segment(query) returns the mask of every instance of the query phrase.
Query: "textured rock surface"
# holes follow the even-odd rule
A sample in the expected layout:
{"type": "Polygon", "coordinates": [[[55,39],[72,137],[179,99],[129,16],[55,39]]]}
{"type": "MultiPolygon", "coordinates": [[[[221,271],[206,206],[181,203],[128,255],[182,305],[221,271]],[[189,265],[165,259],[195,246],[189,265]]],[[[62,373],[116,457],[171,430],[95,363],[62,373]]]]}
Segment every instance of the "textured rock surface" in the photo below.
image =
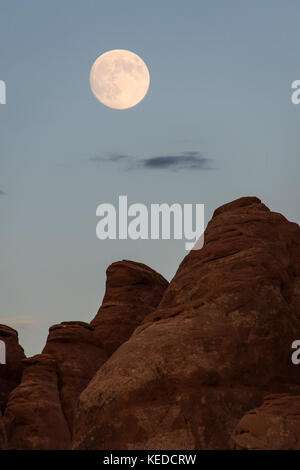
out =
{"type": "Polygon", "coordinates": [[[124,343],[102,367],[81,395],[76,419],[74,448],[81,449],[185,449],[234,448],[235,444],[231,436],[240,418],[250,409],[259,406],[265,394],[299,390],[299,371],[291,362],[291,344],[300,334],[300,229],[298,225],[289,222],[281,215],[270,211],[256,198],[242,198],[216,210],[206,230],[204,249],[191,252],[183,261],[157,309],[150,312],[128,341],[124,343]]]}
{"type": "Polygon", "coordinates": [[[21,384],[16,387],[11,393],[6,408],[4,418],[5,423],[9,449],[39,450],[50,449],[69,449],[71,446],[71,440],[69,430],[62,409],[60,401],[56,369],[56,360],[50,355],[45,354],[32,357],[23,361],[25,367],[22,378],[21,384]]]}
{"type": "Polygon", "coordinates": [[[5,407],[9,394],[20,382],[22,371],[22,364],[21,362],[25,357],[23,349],[18,342],[18,333],[14,329],[4,325],[0,325],[0,340],[5,343],[6,355],[6,364],[0,364],[0,411],[4,412],[5,407]]]}
{"type": "Polygon", "coordinates": [[[106,292],[101,306],[91,325],[95,327],[95,333],[98,339],[103,345],[106,351],[109,356],[124,342],[129,338],[134,330],[146,316],[155,310],[168,286],[168,282],[159,274],[144,264],[131,261],[124,260],[111,264],[107,270],[106,292]]]}
{"type": "Polygon", "coordinates": [[[43,353],[51,354],[55,357],[57,364],[57,370],[61,404],[69,426],[72,431],[73,417],[73,411],[80,393],[87,385],[91,379],[96,373],[100,366],[104,363],[107,358],[106,354],[94,334],[94,329],[89,324],[82,322],[64,322],[60,324],[53,326],[49,329],[49,335],[43,353]]]}
{"type": "Polygon", "coordinates": [[[238,424],[234,435],[234,439],[238,449],[279,450],[300,450],[300,396],[290,395],[270,395],[265,398],[263,405],[256,409],[250,411],[242,418],[238,424]]]}
{"type": "MultiPolygon", "coordinates": [[[[50,328],[47,342],[42,354],[22,362],[25,368],[21,384],[16,388],[20,380],[21,364],[24,354],[19,354],[18,375],[10,375],[14,380],[11,384],[7,382],[0,389],[3,394],[3,403],[5,404],[8,394],[14,388],[5,411],[5,420],[10,448],[21,449],[59,449],[70,448],[74,411],[79,395],[107,358],[120,344],[128,339],[134,329],[146,315],[152,312],[159,302],[168,284],[164,278],[145,265],[128,261],[122,261],[109,267],[107,271],[107,287],[104,301],[91,325],[83,322],[64,322],[50,328]]],[[[17,345],[17,332],[7,327],[3,327],[0,333],[7,336],[11,344],[17,345]]],[[[16,353],[12,354],[12,349],[10,345],[9,357],[14,359],[13,366],[16,362],[16,353]]]]}

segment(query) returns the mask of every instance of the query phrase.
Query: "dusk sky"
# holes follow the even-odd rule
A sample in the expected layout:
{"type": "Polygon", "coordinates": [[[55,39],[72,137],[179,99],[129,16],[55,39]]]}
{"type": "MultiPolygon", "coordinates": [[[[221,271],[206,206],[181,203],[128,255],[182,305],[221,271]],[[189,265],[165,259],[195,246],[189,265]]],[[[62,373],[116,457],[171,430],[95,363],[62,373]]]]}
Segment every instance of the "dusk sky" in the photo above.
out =
{"type": "Polygon", "coordinates": [[[204,203],[206,224],[215,208],[240,196],[258,196],[268,207],[299,223],[300,170],[299,143],[300,107],[291,103],[291,83],[300,78],[299,41],[300,2],[269,0],[240,1],[227,0],[163,1],[37,0],[0,0],[0,79],[5,81],[7,89],[6,105],[0,105],[0,135],[1,301],[0,322],[17,328],[27,356],[40,352],[45,343],[49,326],[63,321],[78,320],[90,322],[101,303],[105,286],[105,269],[114,261],[128,259],[145,263],[171,280],[186,253],[183,241],[101,241],[96,238],[96,208],[101,203],[117,204],[119,195],[128,195],[128,203],[204,203]],[[113,49],[126,49],[139,55],[147,65],[151,79],[148,94],[136,107],[122,111],[110,109],[96,100],[90,89],[89,74],[94,61],[100,54],[113,49]]]}

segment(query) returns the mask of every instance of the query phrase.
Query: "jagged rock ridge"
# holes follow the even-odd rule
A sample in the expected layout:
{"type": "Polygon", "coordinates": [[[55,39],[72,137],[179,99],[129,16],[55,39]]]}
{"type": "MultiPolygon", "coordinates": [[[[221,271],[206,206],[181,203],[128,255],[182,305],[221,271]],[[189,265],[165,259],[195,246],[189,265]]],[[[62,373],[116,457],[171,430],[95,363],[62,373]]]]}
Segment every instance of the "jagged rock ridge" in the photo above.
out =
{"type": "Polygon", "coordinates": [[[80,322],[65,322],[50,328],[48,340],[42,354],[24,361],[13,332],[9,333],[11,342],[18,351],[15,362],[19,371],[13,385],[2,380],[4,417],[0,426],[0,447],[20,449],[70,448],[81,449],[207,449],[298,448],[300,384],[298,369],[291,361],[291,343],[300,336],[300,228],[281,215],[270,211],[258,198],[249,197],[236,200],[217,209],[206,229],[203,248],[191,252],[186,256],[169,286],[164,278],[143,264],[125,261],[115,263],[108,268],[106,292],[101,307],[91,324],[80,322]],[[25,372],[19,385],[22,366],[25,372]]]}
{"type": "MultiPolygon", "coordinates": [[[[42,354],[21,362],[16,360],[16,355],[11,355],[13,367],[26,367],[21,379],[21,371],[17,381],[4,383],[4,392],[13,390],[5,410],[4,420],[7,431],[9,449],[69,449],[71,445],[74,413],[79,395],[100,367],[117,347],[129,338],[135,328],[147,314],[153,311],[158,304],[168,284],[164,278],[153,270],[142,264],[129,261],[121,261],[110,266],[107,271],[107,283],[105,297],[95,319],[89,324],[81,321],[63,322],[50,328],[48,338],[42,354]]],[[[13,330],[3,327],[2,331],[8,331],[16,342],[17,338],[13,330]]],[[[5,405],[9,393],[5,393],[5,405]]]]}

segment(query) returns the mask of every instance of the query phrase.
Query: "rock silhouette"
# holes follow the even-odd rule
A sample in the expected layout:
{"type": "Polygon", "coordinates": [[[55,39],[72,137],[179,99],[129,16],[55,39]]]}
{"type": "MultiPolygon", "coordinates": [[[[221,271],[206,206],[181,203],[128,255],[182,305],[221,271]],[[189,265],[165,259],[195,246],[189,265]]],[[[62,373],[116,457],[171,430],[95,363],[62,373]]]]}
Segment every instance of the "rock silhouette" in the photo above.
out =
{"type": "Polygon", "coordinates": [[[73,424],[73,416],[79,395],[109,356],[122,342],[127,340],[135,328],[147,313],[151,312],[159,302],[168,284],[164,278],[153,270],[142,264],[128,261],[121,261],[110,266],[107,272],[107,286],[103,304],[100,308],[95,319],[89,324],[79,321],[63,322],[50,328],[48,338],[42,354],[22,362],[26,368],[20,384],[11,395],[5,413],[5,420],[9,438],[9,448],[20,449],[58,449],[70,448],[73,424]],[[59,427],[60,433],[54,433],[59,427]]]}
{"type": "Polygon", "coordinates": [[[60,400],[56,367],[57,365],[55,359],[51,355],[44,354],[31,357],[33,358],[22,360],[25,366],[21,384],[16,387],[11,393],[6,407],[4,419],[8,442],[8,448],[18,450],[40,450],[69,449],[71,446],[71,437],[63,412],[60,400]]]}
{"type": "Polygon", "coordinates": [[[50,354],[56,359],[60,398],[63,411],[67,421],[70,431],[72,431],[73,423],[73,414],[79,394],[88,384],[97,371],[107,358],[102,346],[97,340],[94,334],[94,329],[89,324],[82,322],[64,322],[60,324],[53,326],[49,329],[49,334],[43,354],[50,354]]]}
{"type": "Polygon", "coordinates": [[[122,344],[115,353],[100,369],[81,395],[76,415],[73,444],[75,449],[230,449],[236,447],[232,435],[239,420],[247,411],[260,405],[267,393],[289,392],[299,388],[299,371],[291,362],[291,343],[300,333],[300,293],[299,286],[300,264],[300,230],[298,225],[287,221],[282,215],[272,212],[257,199],[249,197],[227,204],[216,210],[206,230],[204,248],[190,252],[183,261],[157,309],[148,315],[127,342],[122,344]]]}
{"type": "Polygon", "coordinates": [[[23,349],[19,344],[17,331],[10,327],[4,325],[0,325],[0,340],[5,343],[6,355],[6,365],[0,365],[0,411],[4,412],[9,394],[20,382],[23,367],[21,362],[25,357],[23,349]]]}
{"type": "Polygon", "coordinates": [[[48,340],[42,354],[23,361],[25,369],[19,386],[20,377],[14,384],[5,408],[8,392],[4,387],[3,399],[5,434],[0,420],[0,448],[33,449],[143,449],[299,449],[299,417],[300,377],[297,366],[291,363],[291,343],[300,336],[300,227],[280,214],[272,212],[256,197],[245,197],[224,205],[216,210],[206,229],[203,248],[188,253],[170,284],[160,275],[143,264],[127,261],[114,262],[108,269],[106,290],[102,305],[91,324],[80,322],[65,322],[50,328],[48,340]]]}
{"type": "Polygon", "coordinates": [[[168,286],[168,282],[159,274],[144,264],[123,260],[124,261],[113,263],[107,270],[107,277],[106,290],[103,302],[96,316],[91,324],[95,329],[95,334],[103,346],[109,357],[123,342],[129,338],[134,330],[146,316],[154,311],[158,305],[165,291],[168,286]]]}

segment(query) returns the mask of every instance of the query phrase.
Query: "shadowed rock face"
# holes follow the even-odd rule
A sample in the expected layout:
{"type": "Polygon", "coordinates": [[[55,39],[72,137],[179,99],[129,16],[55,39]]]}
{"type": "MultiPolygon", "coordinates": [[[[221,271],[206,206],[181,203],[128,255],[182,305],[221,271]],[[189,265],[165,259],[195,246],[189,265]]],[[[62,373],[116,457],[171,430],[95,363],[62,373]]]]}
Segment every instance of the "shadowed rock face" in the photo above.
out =
{"type": "MultiPolygon", "coordinates": [[[[74,413],[79,395],[114,350],[131,335],[132,331],[148,313],[152,312],[160,300],[168,284],[164,278],[149,268],[139,263],[124,261],[108,267],[107,288],[103,304],[91,325],[80,321],[66,322],[51,327],[43,353],[24,362],[26,368],[20,385],[12,392],[6,409],[5,418],[9,444],[9,448],[24,449],[59,449],[70,448],[74,413]]],[[[18,384],[14,383],[12,388],[18,384]]]]}
{"type": "Polygon", "coordinates": [[[10,392],[19,384],[21,377],[23,367],[21,362],[25,357],[23,349],[18,342],[18,333],[14,329],[4,325],[0,325],[0,340],[5,343],[6,355],[6,364],[0,364],[0,411],[4,412],[5,406],[10,392]]]}
{"type": "Polygon", "coordinates": [[[291,343],[298,338],[300,329],[300,227],[287,221],[282,215],[272,212],[256,198],[242,198],[216,210],[206,230],[204,249],[190,252],[182,263],[158,307],[144,317],[143,323],[100,369],[80,397],[74,428],[74,449],[233,449],[235,444],[231,436],[240,418],[250,409],[260,406],[266,393],[299,391],[299,372],[291,362],[291,343]]]}
{"type": "Polygon", "coordinates": [[[22,382],[11,393],[6,408],[4,418],[5,423],[9,449],[25,450],[68,449],[71,447],[71,439],[69,430],[62,410],[59,393],[56,369],[56,360],[50,355],[42,354],[23,361],[25,367],[22,378],[22,382]]]}
{"type": "Polygon", "coordinates": [[[6,450],[7,446],[6,435],[5,428],[1,412],[0,410],[0,450],[6,450]]]}
{"type": "Polygon", "coordinates": [[[82,322],[64,322],[49,329],[49,335],[43,353],[50,354],[56,359],[57,365],[58,385],[62,407],[70,429],[72,431],[74,409],[81,391],[86,387],[91,379],[107,358],[102,346],[94,334],[94,329],[89,324],[82,322]]]}
{"type": "Polygon", "coordinates": [[[168,282],[159,274],[144,264],[131,261],[125,260],[111,264],[107,270],[107,275],[106,290],[103,302],[96,316],[91,324],[95,329],[95,334],[109,356],[123,343],[128,340],[134,330],[146,316],[155,310],[168,286],[168,282]]]}
{"type": "Polygon", "coordinates": [[[81,391],[85,388],[101,366],[114,351],[125,341],[129,338],[133,331],[145,316],[155,309],[168,285],[167,281],[160,275],[150,268],[142,264],[129,261],[123,261],[112,264],[107,271],[107,280],[105,298],[95,318],[90,325],[83,322],[64,322],[50,328],[47,343],[42,353],[52,354],[56,358],[61,402],[70,430],[72,431],[74,409],[81,391]]]}
{"type": "Polygon", "coordinates": [[[290,395],[270,395],[265,398],[263,405],[256,409],[250,411],[241,419],[236,428],[234,435],[234,440],[238,449],[277,450],[300,450],[300,396],[290,395]]]}

